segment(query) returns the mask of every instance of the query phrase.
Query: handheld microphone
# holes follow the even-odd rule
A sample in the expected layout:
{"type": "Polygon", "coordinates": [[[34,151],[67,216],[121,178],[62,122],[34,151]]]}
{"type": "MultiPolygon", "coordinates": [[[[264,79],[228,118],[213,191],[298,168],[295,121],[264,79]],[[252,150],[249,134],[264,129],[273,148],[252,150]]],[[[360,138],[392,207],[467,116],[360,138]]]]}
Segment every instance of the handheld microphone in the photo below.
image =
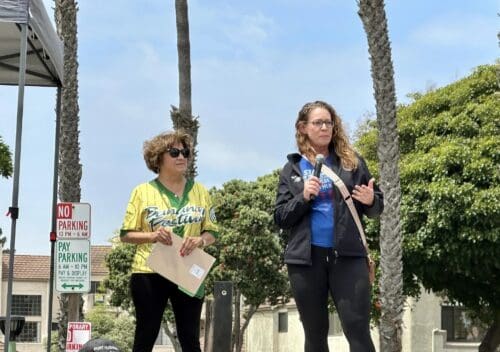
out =
{"type": "MultiPolygon", "coordinates": [[[[318,177],[319,179],[320,175],[322,166],[324,162],[324,156],[321,154],[317,154],[316,157],[316,162],[314,167],[313,176],[318,177]]],[[[311,202],[316,196],[312,194],[310,197],[311,202]]]]}

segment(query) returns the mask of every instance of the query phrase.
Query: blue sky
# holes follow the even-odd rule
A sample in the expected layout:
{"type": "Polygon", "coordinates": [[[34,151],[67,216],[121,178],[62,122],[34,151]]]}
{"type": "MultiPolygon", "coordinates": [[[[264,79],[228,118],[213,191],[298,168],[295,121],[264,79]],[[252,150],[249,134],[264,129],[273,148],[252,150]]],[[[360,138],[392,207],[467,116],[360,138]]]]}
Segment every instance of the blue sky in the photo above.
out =
{"type": "MultiPolygon", "coordinates": [[[[208,187],[221,185],[232,178],[252,180],[283,165],[286,154],[295,149],[293,124],[299,109],[305,102],[322,99],[334,104],[351,134],[364,116],[375,111],[366,40],[354,0],[275,0],[237,1],[221,0],[203,1],[189,1],[192,66],[192,82],[193,112],[200,117],[198,180],[208,187]]],[[[78,17],[79,49],[80,139],[83,170],[81,201],[92,203],[92,244],[105,244],[120,225],[131,188],[155,176],[145,168],[141,152],[144,140],[171,128],[170,105],[178,105],[178,95],[175,15],[173,1],[152,1],[109,0],[105,1],[80,1],[78,17]]],[[[412,2],[389,0],[386,5],[393,55],[398,102],[404,103],[408,93],[445,85],[469,74],[476,65],[494,63],[498,55],[498,2],[491,0],[476,1],[462,0],[412,2]]],[[[25,97],[19,203],[21,214],[17,224],[16,253],[50,255],[49,241],[55,118],[55,89],[27,87],[25,97]]],[[[0,135],[14,149],[17,88],[0,86],[0,135]]],[[[0,211],[5,213],[12,201],[12,179],[0,179],[0,211]]],[[[10,239],[10,218],[0,215],[0,227],[10,239]]],[[[44,0],[51,17],[53,4],[51,0],[44,0]]]]}

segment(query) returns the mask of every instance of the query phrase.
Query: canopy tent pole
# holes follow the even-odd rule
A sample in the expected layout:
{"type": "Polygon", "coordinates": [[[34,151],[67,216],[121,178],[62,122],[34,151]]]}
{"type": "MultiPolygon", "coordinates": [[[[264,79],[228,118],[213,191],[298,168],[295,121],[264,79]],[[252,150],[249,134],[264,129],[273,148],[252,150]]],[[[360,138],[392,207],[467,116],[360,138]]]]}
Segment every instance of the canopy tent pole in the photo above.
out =
{"type": "Polygon", "coordinates": [[[13,184],[12,205],[9,209],[9,213],[12,221],[11,230],[9,260],[8,286],[7,295],[6,318],[5,338],[4,343],[5,347],[11,352],[9,346],[11,318],[12,295],[13,273],[15,250],[16,225],[19,214],[18,201],[19,189],[21,145],[23,114],[26,63],[27,49],[27,24],[24,23],[19,25],[21,27],[20,46],[20,62],[19,73],[18,96],[17,117],[14,166],[13,184]]]}
{"type": "Polygon", "coordinates": [[[59,147],[60,125],[61,97],[62,88],[59,85],[57,89],[56,123],[54,155],[53,180],[52,216],[51,221],[51,230],[50,234],[51,250],[51,254],[49,288],[48,308],[47,331],[47,352],[50,352],[51,348],[52,317],[53,296],[54,286],[54,266],[55,268],[54,260],[56,237],[57,207],[57,201],[58,181],[59,147]]]}

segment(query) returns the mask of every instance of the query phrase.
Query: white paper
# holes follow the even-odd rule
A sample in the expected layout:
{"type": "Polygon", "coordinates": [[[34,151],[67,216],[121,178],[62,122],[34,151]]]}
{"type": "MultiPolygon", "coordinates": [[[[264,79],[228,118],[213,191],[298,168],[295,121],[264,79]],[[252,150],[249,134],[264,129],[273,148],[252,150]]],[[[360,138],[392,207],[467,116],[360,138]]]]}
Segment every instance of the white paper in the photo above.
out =
{"type": "Polygon", "coordinates": [[[193,264],[190,269],[189,271],[191,275],[195,276],[196,278],[201,279],[203,276],[205,272],[205,270],[199,266],[195,264],[193,264]]]}

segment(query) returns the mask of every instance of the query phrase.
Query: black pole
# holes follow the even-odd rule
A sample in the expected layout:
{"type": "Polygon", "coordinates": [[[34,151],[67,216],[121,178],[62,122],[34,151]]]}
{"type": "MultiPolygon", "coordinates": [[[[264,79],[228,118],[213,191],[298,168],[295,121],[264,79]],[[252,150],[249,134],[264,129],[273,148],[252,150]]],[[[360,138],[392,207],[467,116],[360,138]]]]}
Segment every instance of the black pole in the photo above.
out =
{"type": "Polygon", "coordinates": [[[51,245],[50,266],[49,292],[48,305],[47,332],[47,352],[50,352],[51,346],[52,318],[53,295],[54,287],[54,258],[56,239],[57,206],[58,175],[59,153],[60,120],[61,102],[61,86],[58,86],[57,91],[56,122],[54,158],[53,181],[52,215],[51,224],[50,241],[51,245]]]}
{"type": "Polygon", "coordinates": [[[214,286],[213,321],[212,327],[213,327],[212,351],[217,352],[230,352],[231,348],[232,317],[232,307],[233,285],[232,281],[215,281],[214,286]]]}

